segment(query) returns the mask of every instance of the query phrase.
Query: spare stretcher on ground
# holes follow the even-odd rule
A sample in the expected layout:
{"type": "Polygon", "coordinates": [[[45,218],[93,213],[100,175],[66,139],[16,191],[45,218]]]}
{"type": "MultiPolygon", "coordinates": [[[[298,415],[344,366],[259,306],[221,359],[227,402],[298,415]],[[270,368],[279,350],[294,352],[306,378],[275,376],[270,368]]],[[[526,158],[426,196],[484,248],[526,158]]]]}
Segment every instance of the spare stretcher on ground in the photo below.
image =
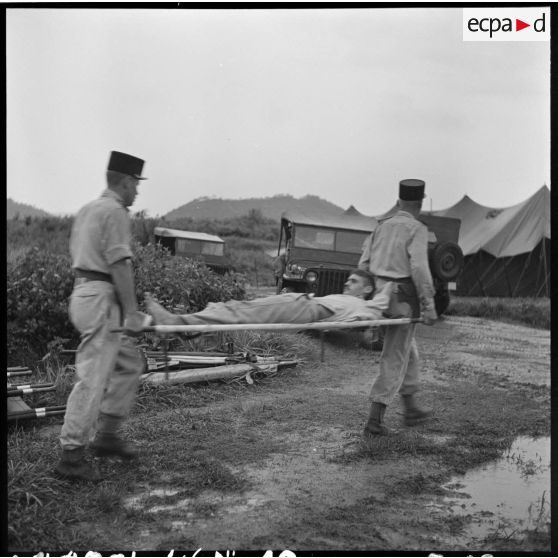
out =
{"type": "MultiPolygon", "coordinates": [[[[7,420],[12,421],[24,419],[41,418],[57,415],[64,414],[66,406],[55,406],[34,408],[29,406],[22,396],[45,392],[55,391],[56,387],[53,383],[42,383],[38,384],[28,383],[12,383],[8,380],[7,385],[7,420]]],[[[33,374],[31,369],[19,366],[19,367],[7,367],[7,378],[13,381],[13,379],[20,380],[21,378],[26,379],[33,374]]]]}
{"type": "Polygon", "coordinates": [[[253,383],[252,375],[258,373],[269,374],[274,373],[284,368],[296,366],[299,362],[295,360],[282,360],[275,357],[262,357],[249,354],[237,353],[211,353],[165,352],[145,351],[147,365],[146,371],[142,377],[142,382],[149,384],[181,384],[201,382],[222,379],[245,378],[248,383],[253,383]]]}

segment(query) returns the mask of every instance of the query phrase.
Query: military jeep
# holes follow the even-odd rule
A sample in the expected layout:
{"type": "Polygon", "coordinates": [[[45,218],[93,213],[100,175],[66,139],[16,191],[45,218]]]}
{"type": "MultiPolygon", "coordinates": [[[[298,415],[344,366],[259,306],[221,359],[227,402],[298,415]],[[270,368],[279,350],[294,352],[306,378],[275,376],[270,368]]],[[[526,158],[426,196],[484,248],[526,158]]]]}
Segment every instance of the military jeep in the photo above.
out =
{"type": "MultiPolygon", "coordinates": [[[[275,262],[275,272],[277,292],[306,292],[321,296],[341,292],[351,269],[356,268],[361,255],[364,242],[380,221],[392,215],[396,211],[395,207],[391,211],[378,218],[352,213],[346,213],[333,217],[324,217],[289,211],[282,214],[278,253],[275,262]]],[[[448,307],[450,299],[450,290],[455,290],[456,286],[455,282],[463,268],[463,254],[457,243],[460,225],[460,220],[421,213],[419,220],[427,226],[429,231],[428,256],[436,294],[434,298],[437,312],[440,316],[448,307]]]]}

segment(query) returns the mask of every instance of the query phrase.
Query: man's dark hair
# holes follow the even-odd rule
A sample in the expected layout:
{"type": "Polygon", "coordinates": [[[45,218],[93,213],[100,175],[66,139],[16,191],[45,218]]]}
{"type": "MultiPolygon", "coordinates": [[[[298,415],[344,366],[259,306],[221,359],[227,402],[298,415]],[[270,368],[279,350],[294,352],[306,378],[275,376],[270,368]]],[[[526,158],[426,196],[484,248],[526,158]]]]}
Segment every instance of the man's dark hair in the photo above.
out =
{"type": "Polygon", "coordinates": [[[368,282],[372,288],[372,291],[364,298],[368,300],[372,298],[376,290],[375,286],[375,282],[373,274],[366,270],[361,269],[354,269],[349,273],[352,274],[357,275],[364,278],[368,282]]]}
{"type": "Polygon", "coordinates": [[[107,170],[106,173],[107,182],[109,187],[113,187],[118,186],[119,183],[128,175],[121,173],[117,171],[107,170]]]}

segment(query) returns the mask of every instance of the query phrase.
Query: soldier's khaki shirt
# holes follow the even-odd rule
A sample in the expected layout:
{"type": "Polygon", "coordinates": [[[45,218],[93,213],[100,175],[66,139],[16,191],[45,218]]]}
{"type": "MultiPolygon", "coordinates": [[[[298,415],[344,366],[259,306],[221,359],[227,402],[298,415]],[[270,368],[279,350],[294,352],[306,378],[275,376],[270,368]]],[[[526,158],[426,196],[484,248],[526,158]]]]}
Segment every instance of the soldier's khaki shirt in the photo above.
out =
{"type": "Polygon", "coordinates": [[[363,246],[363,253],[359,262],[359,267],[368,270],[375,275],[395,279],[412,278],[420,300],[431,299],[434,295],[434,290],[432,278],[428,262],[428,230],[426,226],[415,218],[409,212],[399,210],[395,215],[381,222],[365,242],[363,246]]]}
{"type": "Polygon", "coordinates": [[[72,260],[72,267],[91,271],[95,271],[110,274],[109,266],[118,261],[125,258],[132,258],[131,243],[131,226],[128,212],[119,196],[108,188],[102,193],[101,197],[89,203],[79,210],[75,218],[70,239],[70,252],[72,260]]]}

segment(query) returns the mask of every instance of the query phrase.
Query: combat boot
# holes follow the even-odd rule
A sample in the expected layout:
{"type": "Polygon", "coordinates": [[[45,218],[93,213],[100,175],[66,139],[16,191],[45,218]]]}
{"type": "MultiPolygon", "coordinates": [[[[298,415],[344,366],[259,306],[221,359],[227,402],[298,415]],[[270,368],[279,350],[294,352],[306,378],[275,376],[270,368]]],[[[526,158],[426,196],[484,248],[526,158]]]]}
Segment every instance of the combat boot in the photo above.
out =
{"type": "Polygon", "coordinates": [[[422,408],[417,405],[414,393],[409,395],[401,395],[404,408],[404,417],[405,425],[412,426],[420,423],[431,417],[433,410],[429,408],[422,408]]]}
{"type": "Polygon", "coordinates": [[[98,431],[95,438],[91,444],[90,447],[94,454],[99,457],[119,457],[126,460],[134,459],[138,454],[137,448],[132,444],[122,439],[117,432],[122,421],[121,417],[117,417],[112,415],[101,414],[98,423],[98,431]]]}
{"type": "Polygon", "coordinates": [[[384,436],[389,434],[389,431],[383,423],[383,419],[386,408],[386,405],[381,403],[373,402],[371,406],[368,420],[363,432],[364,439],[373,436],[384,436]]]}
{"type": "Polygon", "coordinates": [[[71,450],[65,449],[62,450],[60,459],[56,466],[54,471],[56,476],[68,480],[97,482],[102,479],[97,468],[85,459],[84,447],[79,447],[71,450]]]}

